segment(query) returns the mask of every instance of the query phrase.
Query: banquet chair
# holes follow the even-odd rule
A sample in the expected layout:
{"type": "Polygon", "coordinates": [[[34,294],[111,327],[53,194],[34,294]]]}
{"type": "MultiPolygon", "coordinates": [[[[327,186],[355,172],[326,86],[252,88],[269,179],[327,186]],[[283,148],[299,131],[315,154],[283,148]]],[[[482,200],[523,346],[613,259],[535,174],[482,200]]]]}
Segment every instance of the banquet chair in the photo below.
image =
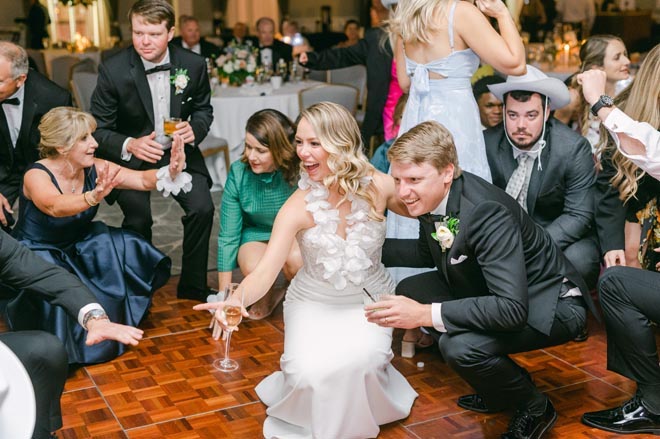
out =
{"type": "Polygon", "coordinates": [[[305,109],[316,103],[327,101],[335,103],[343,106],[349,110],[355,116],[357,108],[358,89],[349,85],[327,84],[323,84],[317,86],[301,90],[298,95],[299,97],[299,106],[301,110],[305,109]]]}
{"type": "Polygon", "coordinates": [[[76,105],[82,110],[89,113],[91,106],[91,97],[96,86],[98,75],[97,73],[87,72],[73,72],[70,85],[76,105]]]}
{"type": "Polygon", "coordinates": [[[80,62],[80,58],[73,56],[66,55],[54,58],[51,62],[51,69],[50,67],[52,81],[61,87],[68,90],[71,77],[71,67],[80,62]]]}
{"type": "Polygon", "coordinates": [[[81,59],[71,67],[70,72],[71,75],[76,72],[82,72],[97,73],[97,66],[95,61],[91,58],[85,58],[81,59]]]}
{"type": "Polygon", "coordinates": [[[365,65],[355,65],[344,68],[329,70],[329,83],[336,84],[350,85],[358,89],[358,108],[356,114],[356,118],[360,124],[363,122],[366,106],[366,91],[367,73],[365,65]]]}
{"type": "Polygon", "coordinates": [[[223,138],[216,137],[210,134],[209,133],[198,146],[199,149],[204,159],[215,186],[218,184],[223,185],[230,168],[231,162],[229,148],[227,141],[223,138]],[[225,174],[223,179],[214,163],[215,161],[215,156],[221,152],[223,153],[224,159],[224,170],[225,174]]]}
{"type": "Polygon", "coordinates": [[[43,75],[46,76],[48,75],[46,70],[45,59],[42,51],[34,49],[26,49],[28,56],[34,63],[36,70],[43,75]]]}
{"type": "Polygon", "coordinates": [[[328,70],[311,70],[311,68],[307,74],[307,78],[311,80],[322,82],[330,82],[329,80],[329,76],[330,74],[328,70]]]}

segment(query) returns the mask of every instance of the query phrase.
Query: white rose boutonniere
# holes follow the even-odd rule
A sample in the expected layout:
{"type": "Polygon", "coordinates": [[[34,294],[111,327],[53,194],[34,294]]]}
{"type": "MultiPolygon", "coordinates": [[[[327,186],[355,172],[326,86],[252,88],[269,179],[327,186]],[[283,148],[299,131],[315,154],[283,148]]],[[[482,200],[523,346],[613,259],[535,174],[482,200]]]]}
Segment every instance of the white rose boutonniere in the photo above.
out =
{"type": "Polygon", "coordinates": [[[435,223],[436,231],[430,235],[431,237],[438,242],[443,252],[452,247],[455,237],[459,231],[458,227],[460,220],[454,217],[446,216],[443,221],[435,223]]]}
{"type": "Polygon", "coordinates": [[[187,69],[176,69],[174,75],[171,75],[170,80],[171,84],[175,85],[175,94],[181,94],[187,86],[190,79],[187,73],[187,69]]]}

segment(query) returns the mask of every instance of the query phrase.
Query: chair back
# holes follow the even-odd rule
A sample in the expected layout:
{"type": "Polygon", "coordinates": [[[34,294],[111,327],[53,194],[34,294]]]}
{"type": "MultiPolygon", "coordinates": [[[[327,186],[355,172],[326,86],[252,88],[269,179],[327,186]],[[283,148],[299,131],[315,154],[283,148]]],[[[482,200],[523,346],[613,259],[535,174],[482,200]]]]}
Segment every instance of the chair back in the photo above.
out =
{"type": "Polygon", "coordinates": [[[26,49],[29,58],[34,62],[34,66],[38,72],[45,76],[48,76],[46,68],[45,60],[43,52],[39,50],[33,49],[26,49]]]}
{"type": "Polygon", "coordinates": [[[332,84],[336,84],[349,85],[354,87],[359,90],[358,101],[359,105],[363,105],[366,97],[366,91],[367,73],[365,65],[355,65],[353,66],[331,70],[329,72],[329,82],[332,84]]]}
{"type": "Polygon", "coordinates": [[[51,80],[61,87],[68,90],[71,77],[71,70],[72,66],[78,63],[80,59],[74,56],[64,55],[52,59],[51,64],[51,80]]]}
{"type": "Polygon", "coordinates": [[[77,106],[82,110],[89,113],[91,106],[91,98],[97,83],[98,74],[90,72],[73,72],[71,82],[71,88],[77,106]]]}
{"type": "Polygon", "coordinates": [[[314,104],[325,101],[332,102],[343,106],[349,110],[354,115],[356,114],[357,106],[358,89],[348,85],[323,84],[299,91],[299,105],[301,111],[309,107],[314,104]]]}
{"type": "Polygon", "coordinates": [[[310,70],[307,74],[307,78],[311,80],[323,82],[330,82],[329,79],[329,71],[327,70],[310,70]]]}
{"type": "Polygon", "coordinates": [[[83,58],[78,62],[71,67],[71,78],[73,73],[80,72],[97,73],[97,66],[95,61],[91,58],[83,58]]]}

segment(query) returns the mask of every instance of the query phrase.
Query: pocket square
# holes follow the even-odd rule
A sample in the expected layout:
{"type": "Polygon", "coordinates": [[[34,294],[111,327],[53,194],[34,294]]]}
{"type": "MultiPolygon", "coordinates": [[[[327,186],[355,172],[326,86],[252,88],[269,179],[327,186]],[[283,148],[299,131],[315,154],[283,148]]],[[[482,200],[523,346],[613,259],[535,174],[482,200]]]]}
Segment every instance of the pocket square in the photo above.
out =
{"type": "Polygon", "coordinates": [[[459,264],[466,260],[467,258],[467,256],[466,255],[462,255],[457,258],[458,259],[452,258],[450,260],[450,264],[453,265],[459,264]]]}

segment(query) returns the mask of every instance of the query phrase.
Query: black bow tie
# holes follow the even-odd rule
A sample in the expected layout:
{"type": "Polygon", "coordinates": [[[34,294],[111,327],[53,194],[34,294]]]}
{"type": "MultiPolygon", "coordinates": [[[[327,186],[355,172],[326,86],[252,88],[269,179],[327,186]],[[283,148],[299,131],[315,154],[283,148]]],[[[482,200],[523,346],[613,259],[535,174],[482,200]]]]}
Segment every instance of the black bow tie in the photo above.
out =
{"type": "Polygon", "coordinates": [[[168,73],[171,69],[171,65],[170,63],[166,63],[164,64],[158,65],[152,68],[145,71],[145,74],[148,75],[155,73],[164,71],[168,71],[168,73]]]}
{"type": "Polygon", "coordinates": [[[15,98],[10,98],[3,101],[0,101],[0,105],[3,104],[16,105],[16,106],[20,105],[20,101],[18,98],[14,97],[15,98]]]}
{"type": "Polygon", "coordinates": [[[444,220],[446,216],[444,215],[439,215],[428,213],[427,213],[417,217],[423,221],[433,224],[437,222],[445,221],[444,220]]]}

